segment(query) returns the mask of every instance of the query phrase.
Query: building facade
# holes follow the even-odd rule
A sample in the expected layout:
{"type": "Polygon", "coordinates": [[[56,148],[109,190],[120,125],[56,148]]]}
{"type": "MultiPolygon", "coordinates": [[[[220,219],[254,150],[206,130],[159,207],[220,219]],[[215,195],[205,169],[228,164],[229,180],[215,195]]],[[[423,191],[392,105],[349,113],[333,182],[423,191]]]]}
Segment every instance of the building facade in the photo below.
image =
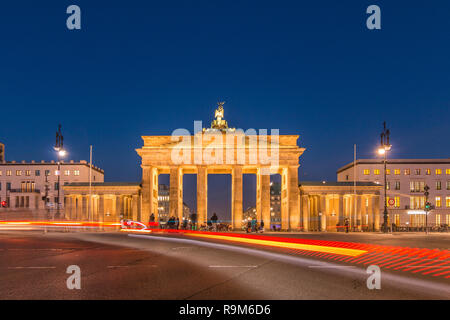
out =
{"type": "Polygon", "coordinates": [[[346,226],[346,221],[350,231],[379,231],[381,218],[379,209],[381,185],[371,182],[357,182],[356,185],[352,182],[302,181],[299,186],[300,202],[300,214],[302,223],[301,230],[306,231],[343,231],[346,226]]]}
{"type": "MultiPolygon", "coordinates": [[[[7,207],[4,209],[12,210],[56,208],[58,202],[58,176],[61,172],[60,179],[61,188],[60,190],[61,206],[64,206],[64,193],[62,185],[75,182],[89,182],[89,164],[83,160],[79,162],[72,161],[66,162],[61,162],[59,172],[57,162],[53,161],[48,162],[42,161],[38,162],[34,161],[29,162],[3,161],[0,165],[0,201],[6,201],[7,207]]],[[[104,182],[104,173],[102,169],[93,166],[91,171],[92,177],[92,182],[104,182]]]]}
{"type": "MultiPolygon", "coordinates": [[[[428,227],[450,226],[450,159],[388,159],[387,164],[387,196],[385,200],[383,191],[379,209],[384,210],[384,200],[388,204],[389,225],[393,224],[397,227],[422,228],[428,219],[428,227]],[[427,184],[430,188],[428,200],[435,207],[428,214],[427,219],[424,211],[426,199],[424,195],[424,188],[427,184]]],[[[337,171],[337,177],[338,181],[348,182],[353,180],[371,182],[384,186],[384,168],[383,161],[374,159],[361,159],[344,166],[337,171]]]]}

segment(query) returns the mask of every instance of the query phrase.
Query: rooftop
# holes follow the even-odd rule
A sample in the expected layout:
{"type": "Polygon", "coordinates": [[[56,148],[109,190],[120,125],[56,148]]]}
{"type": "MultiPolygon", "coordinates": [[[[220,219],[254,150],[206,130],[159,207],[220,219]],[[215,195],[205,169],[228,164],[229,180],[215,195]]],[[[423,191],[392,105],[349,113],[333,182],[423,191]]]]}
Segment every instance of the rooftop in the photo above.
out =
{"type": "MultiPolygon", "coordinates": [[[[439,159],[387,159],[387,164],[443,164],[450,164],[450,158],[443,158],[439,159]]],[[[356,165],[367,164],[381,164],[383,161],[382,157],[378,159],[362,159],[356,160],[356,165]]],[[[349,168],[353,168],[354,163],[353,161],[336,170],[338,174],[339,173],[349,168]]]]}
{"type": "MultiPolygon", "coordinates": [[[[92,182],[91,185],[92,186],[136,186],[140,186],[140,182],[92,182]]],[[[89,186],[89,182],[71,182],[73,183],[68,183],[64,185],[66,186],[89,186]]]]}
{"type": "MultiPolygon", "coordinates": [[[[354,186],[354,182],[352,181],[339,182],[335,181],[301,181],[300,183],[299,181],[299,186],[330,186],[339,187],[350,186],[354,186]]],[[[380,186],[380,185],[373,182],[367,182],[357,181],[355,186],[380,186]]]]}

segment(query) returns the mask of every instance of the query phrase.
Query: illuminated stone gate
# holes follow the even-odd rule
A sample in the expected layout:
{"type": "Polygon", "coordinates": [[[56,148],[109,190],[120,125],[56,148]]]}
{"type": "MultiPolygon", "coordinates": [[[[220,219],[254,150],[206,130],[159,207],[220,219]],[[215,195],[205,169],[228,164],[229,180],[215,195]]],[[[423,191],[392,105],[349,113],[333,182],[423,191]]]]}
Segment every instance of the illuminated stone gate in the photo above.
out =
{"type": "Polygon", "coordinates": [[[223,103],[220,103],[210,128],[201,130],[193,135],[149,136],[142,137],[144,143],[141,148],[136,150],[141,158],[142,176],[142,201],[141,222],[148,223],[152,212],[158,221],[158,175],[163,174],[170,174],[170,215],[177,216],[182,220],[183,208],[183,174],[197,174],[197,221],[200,225],[207,223],[207,206],[208,174],[230,174],[232,178],[232,228],[240,230],[242,226],[243,206],[243,174],[255,174],[257,178],[256,203],[258,222],[263,220],[266,229],[270,228],[270,174],[281,174],[281,226],[283,230],[297,230],[300,226],[300,218],[298,176],[299,158],[305,149],[297,147],[298,135],[260,135],[229,128],[227,123],[223,118],[223,103]]]}

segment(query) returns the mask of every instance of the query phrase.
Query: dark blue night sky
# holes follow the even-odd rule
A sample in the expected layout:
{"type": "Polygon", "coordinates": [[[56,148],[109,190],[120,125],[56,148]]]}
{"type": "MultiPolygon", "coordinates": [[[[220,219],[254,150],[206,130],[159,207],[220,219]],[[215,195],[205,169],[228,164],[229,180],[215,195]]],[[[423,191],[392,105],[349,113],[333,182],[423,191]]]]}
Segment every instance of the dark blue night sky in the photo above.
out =
{"type": "MultiPolygon", "coordinates": [[[[49,160],[55,158],[52,148],[58,123],[62,124],[66,147],[73,160],[88,159],[90,143],[94,146],[94,163],[104,169],[107,181],[140,181],[139,157],[134,150],[141,146],[141,135],[167,135],[177,128],[193,129],[193,120],[201,120],[209,126],[217,101],[226,100],[225,117],[231,126],[242,128],[279,128],[281,134],[300,134],[299,144],[308,149],[301,158],[300,180],[335,180],[337,168],[353,160],[353,144],[358,144],[358,158],[374,157],[383,121],[387,121],[392,133],[393,157],[449,158],[450,145],[450,1],[444,1],[203,1],[129,1],[42,0],[38,1],[9,1],[2,4],[0,10],[0,107],[1,112],[0,141],[6,144],[6,160],[49,160]],[[70,32],[66,27],[66,7],[72,4],[80,5],[82,12],[82,30],[70,32]],[[381,6],[382,30],[366,29],[366,9],[371,3],[381,6]]],[[[210,209],[223,213],[229,212],[230,191],[222,185],[210,187],[210,209]]],[[[185,184],[186,202],[195,207],[193,180],[189,176],[185,184]]],[[[253,204],[254,179],[248,176],[244,207],[253,204]]],[[[229,185],[230,178],[212,177],[210,183],[229,185]]]]}

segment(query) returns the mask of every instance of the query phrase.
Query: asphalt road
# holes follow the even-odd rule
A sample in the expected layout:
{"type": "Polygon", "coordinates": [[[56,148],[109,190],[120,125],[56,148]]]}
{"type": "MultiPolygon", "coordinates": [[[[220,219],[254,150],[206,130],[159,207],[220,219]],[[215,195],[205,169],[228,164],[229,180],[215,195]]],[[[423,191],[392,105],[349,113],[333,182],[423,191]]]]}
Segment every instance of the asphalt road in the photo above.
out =
{"type": "Polygon", "coordinates": [[[131,235],[120,233],[76,233],[4,232],[0,233],[0,299],[371,299],[450,299],[450,285],[446,279],[429,280],[408,274],[382,273],[381,290],[368,290],[366,282],[368,275],[362,267],[338,265],[308,257],[293,256],[271,250],[258,249],[173,235],[131,235]],[[81,270],[81,290],[69,290],[65,282],[69,276],[65,271],[69,265],[78,265],[81,270]]]}

